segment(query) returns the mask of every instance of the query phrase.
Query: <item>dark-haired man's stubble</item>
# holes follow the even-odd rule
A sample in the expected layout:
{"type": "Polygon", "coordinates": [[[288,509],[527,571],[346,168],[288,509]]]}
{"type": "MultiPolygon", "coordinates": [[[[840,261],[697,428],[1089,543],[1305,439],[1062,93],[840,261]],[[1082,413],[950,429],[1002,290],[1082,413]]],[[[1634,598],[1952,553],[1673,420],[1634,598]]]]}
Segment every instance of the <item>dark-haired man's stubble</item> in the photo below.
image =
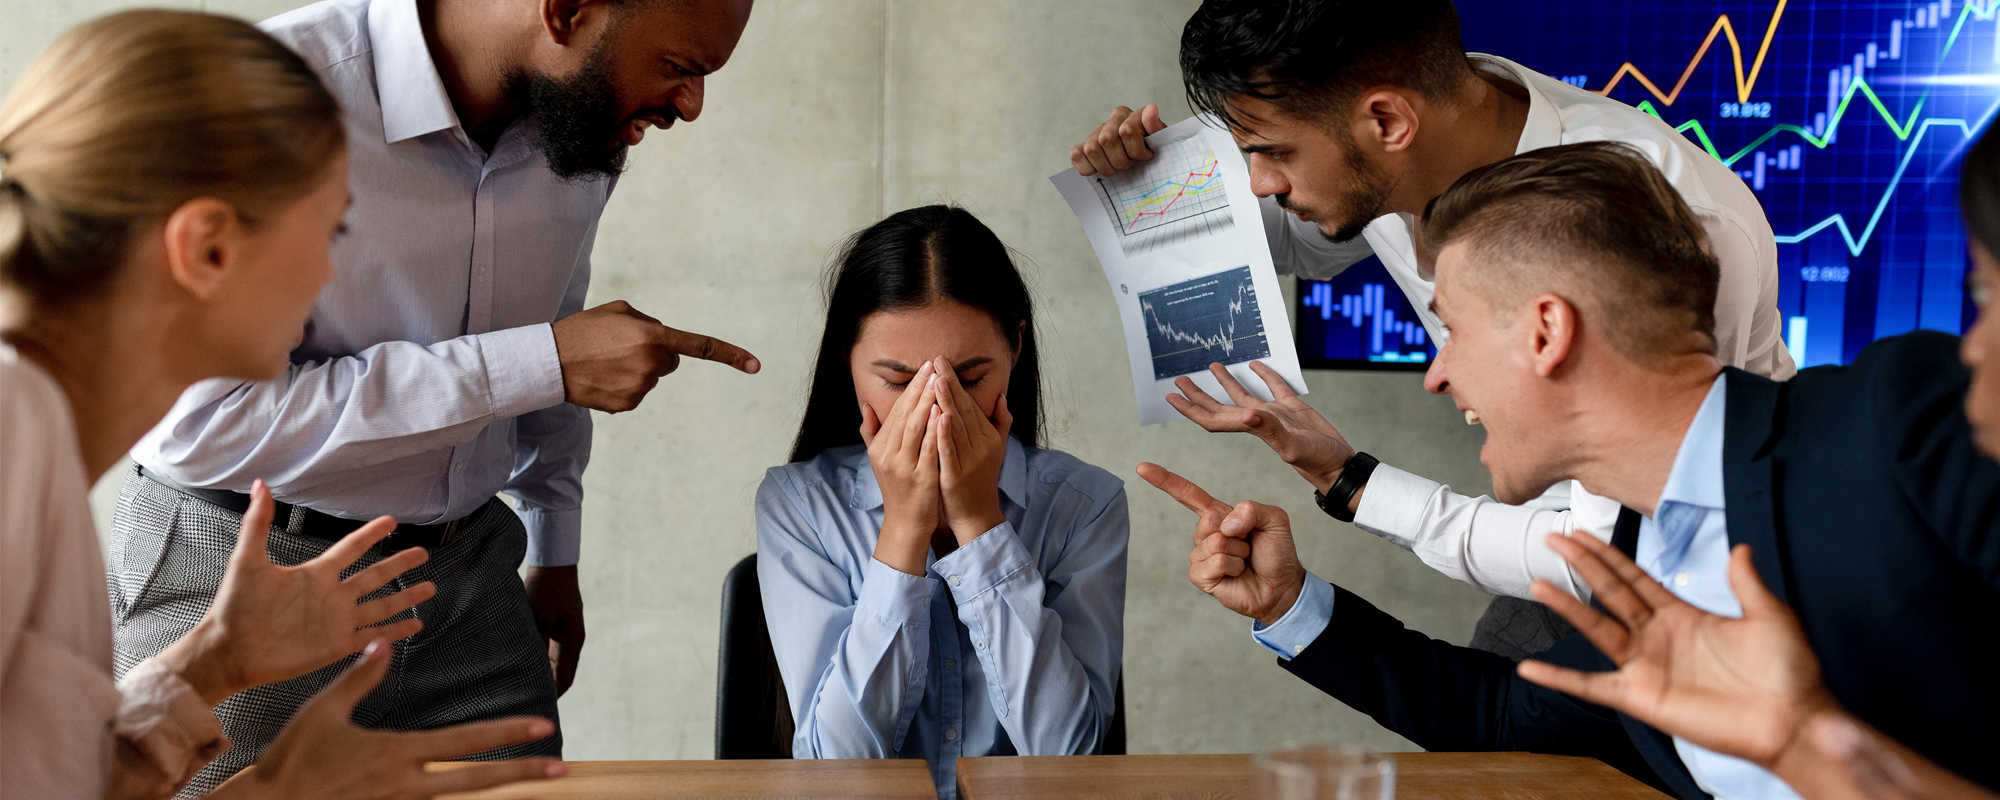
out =
{"type": "Polygon", "coordinates": [[[1351,176],[1348,188],[1335,194],[1333,201],[1336,205],[1331,216],[1293,203],[1289,195],[1277,195],[1274,199],[1280,207],[1293,213],[1304,213],[1318,223],[1321,236],[1334,243],[1344,244],[1360,237],[1374,220],[1390,213],[1390,200],[1401,180],[1389,175],[1388,171],[1369,161],[1349,134],[1334,132],[1332,136],[1340,145],[1344,163],[1351,176]],[[1331,232],[1326,229],[1329,223],[1335,227],[1331,232]]]}

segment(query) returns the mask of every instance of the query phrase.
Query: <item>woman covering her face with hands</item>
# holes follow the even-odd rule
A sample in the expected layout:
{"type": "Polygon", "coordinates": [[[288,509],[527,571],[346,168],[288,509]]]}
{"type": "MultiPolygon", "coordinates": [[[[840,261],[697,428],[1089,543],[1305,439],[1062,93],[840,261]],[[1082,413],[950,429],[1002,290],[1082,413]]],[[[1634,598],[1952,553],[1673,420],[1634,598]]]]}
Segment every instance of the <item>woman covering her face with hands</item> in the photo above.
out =
{"type": "MultiPolygon", "coordinates": [[[[178,792],[201,767],[230,746],[210,708],[239,691],[319,670],[364,650],[356,665],[299,713],[249,773],[217,789],[211,797],[412,798],[561,774],[564,766],[544,758],[428,774],[422,764],[549,735],[554,725],[539,719],[496,720],[437,732],[391,733],[358,729],[348,714],[386,673],[390,642],[423,628],[411,609],[434,595],[432,585],[396,582],[426,558],[420,549],[374,559],[370,548],[394,530],[394,519],[377,519],[299,566],[278,566],[267,556],[274,502],[260,483],[215,601],[188,635],[113,681],[112,623],[104,569],[86,492],[193,382],[213,377],[269,379],[283,371],[318,291],[332,275],[327,252],[348,204],[345,145],[337,104],[301,59],[244,21],[188,12],[142,11],[106,16],[64,34],[36,59],[0,107],[0,564],[0,796],[11,798],[162,798],[178,792]]],[[[120,597],[146,597],[141,586],[123,586],[120,597]]]]}
{"type": "Polygon", "coordinates": [[[758,569],[764,608],[794,723],[795,758],[925,758],[942,797],[956,797],[955,760],[961,756],[1087,754],[1100,749],[1113,711],[1121,660],[1128,515],[1122,481],[1065,453],[1040,449],[1039,368],[1029,295],[1003,243],[963,209],[932,205],[898,213],[854,236],[829,275],[828,318],[806,411],[789,465],[771,468],[757,495],[758,569]]]}

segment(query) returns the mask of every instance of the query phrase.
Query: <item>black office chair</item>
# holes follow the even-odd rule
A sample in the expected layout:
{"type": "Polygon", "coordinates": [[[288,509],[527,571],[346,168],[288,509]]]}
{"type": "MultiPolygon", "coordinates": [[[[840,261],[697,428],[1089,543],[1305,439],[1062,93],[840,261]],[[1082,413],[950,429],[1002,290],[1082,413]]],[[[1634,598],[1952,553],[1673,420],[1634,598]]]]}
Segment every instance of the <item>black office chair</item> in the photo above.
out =
{"type": "MultiPolygon", "coordinates": [[[[756,554],[745,557],[729,571],[723,583],[715,742],[715,759],[790,759],[794,728],[787,697],[777,666],[763,612],[756,568],[756,554]]],[[[1126,726],[1122,674],[1116,689],[1114,714],[1106,733],[1102,754],[1121,755],[1126,754],[1126,726]]]]}

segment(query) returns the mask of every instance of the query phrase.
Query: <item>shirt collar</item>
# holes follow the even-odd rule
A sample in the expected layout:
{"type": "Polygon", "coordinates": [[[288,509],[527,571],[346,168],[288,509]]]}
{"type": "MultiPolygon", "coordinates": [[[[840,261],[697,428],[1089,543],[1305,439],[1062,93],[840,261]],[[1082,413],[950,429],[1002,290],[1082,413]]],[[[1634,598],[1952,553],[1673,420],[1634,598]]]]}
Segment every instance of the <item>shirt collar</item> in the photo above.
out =
{"type": "Polygon", "coordinates": [[[1722,510],[1726,506],[1722,462],[1726,413],[1726,377],[1719,374],[1684,436],[1662,494],[1659,506],[1676,503],[1722,510]]]}
{"type": "MultiPolygon", "coordinates": [[[[1018,439],[1008,436],[1007,452],[1003,463],[999,486],[1002,496],[1021,508],[1026,508],[1029,488],[1025,449],[1018,439]]],[[[867,458],[867,453],[865,449],[858,452],[850,465],[855,471],[849,501],[852,508],[870,510],[882,507],[883,501],[879,485],[867,458]]]]}
{"type": "Polygon", "coordinates": [[[368,26],[372,49],[377,92],[386,142],[391,144],[433,132],[458,127],[459,122],[427,46],[414,0],[372,0],[368,12],[368,26]]]}
{"type": "Polygon", "coordinates": [[[1522,87],[1528,96],[1529,108],[1516,150],[1518,154],[1561,144],[1563,129],[1561,117],[1552,101],[1536,87],[1534,78],[1540,75],[1510,60],[1486,54],[1471,53],[1467,57],[1475,71],[1497,77],[1522,87]]]}

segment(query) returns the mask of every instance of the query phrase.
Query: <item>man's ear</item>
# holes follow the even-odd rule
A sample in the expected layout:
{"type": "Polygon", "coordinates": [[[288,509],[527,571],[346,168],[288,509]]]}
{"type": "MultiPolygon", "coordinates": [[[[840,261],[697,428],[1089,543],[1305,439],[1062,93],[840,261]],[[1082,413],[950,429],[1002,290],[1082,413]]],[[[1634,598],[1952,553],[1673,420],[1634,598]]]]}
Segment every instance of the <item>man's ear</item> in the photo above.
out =
{"type": "Polygon", "coordinates": [[[545,33],[554,44],[565,46],[578,43],[580,32],[595,20],[596,15],[609,13],[609,4],[603,0],[539,0],[540,21],[545,33]]]}
{"type": "Polygon", "coordinates": [[[1416,109],[1403,93],[1389,89],[1382,89],[1367,94],[1360,101],[1356,130],[1356,141],[1365,149],[1388,153],[1405,151],[1413,144],[1420,125],[1416,109]]]}
{"type": "Polygon", "coordinates": [[[169,215],[163,226],[162,235],[170,280],[196,298],[206,300],[220,291],[231,268],[238,258],[244,231],[243,221],[231,205],[215,198],[197,198],[183,204],[169,215]]]}
{"type": "Polygon", "coordinates": [[[1543,378],[1552,377],[1567,361],[1577,344],[1579,319],[1575,306],[1563,297],[1553,293],[1544,293],[1532,299],[1525,312],[1528,316],[1526,329],[1531,341],[1531,358],[1536,374],[1543,378]]]}

